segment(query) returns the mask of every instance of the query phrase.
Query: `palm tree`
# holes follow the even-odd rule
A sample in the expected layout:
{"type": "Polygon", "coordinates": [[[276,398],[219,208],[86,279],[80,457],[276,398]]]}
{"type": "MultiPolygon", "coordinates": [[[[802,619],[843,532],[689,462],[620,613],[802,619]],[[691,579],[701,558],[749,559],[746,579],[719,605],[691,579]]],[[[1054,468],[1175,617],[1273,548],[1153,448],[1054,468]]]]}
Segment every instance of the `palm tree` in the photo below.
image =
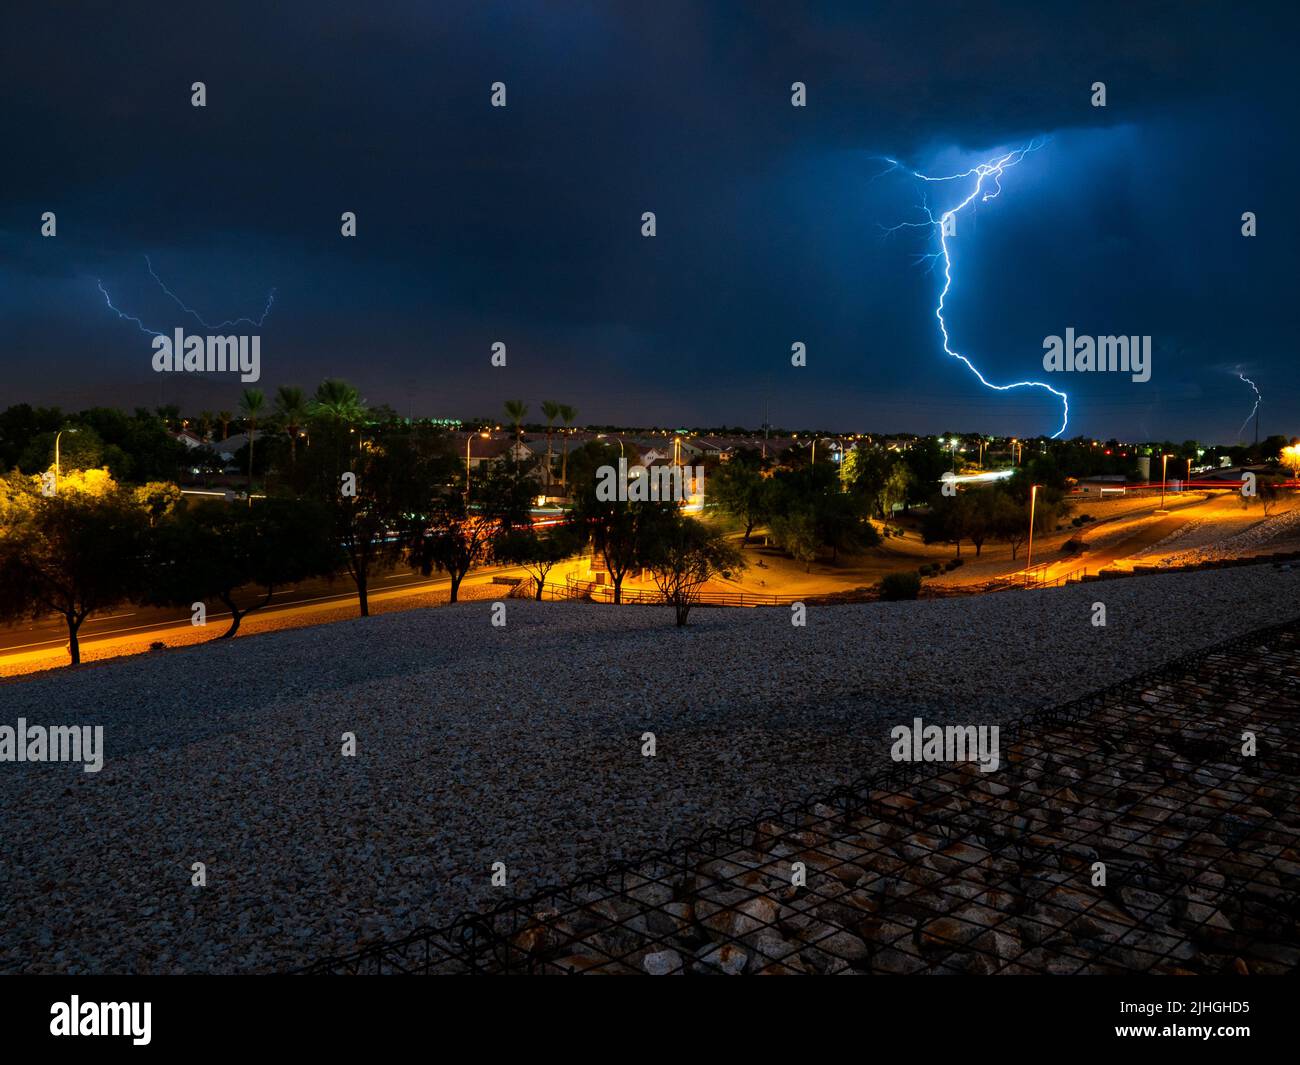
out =
{"type": "MultiPolygon", "coordinates": [[[[571,406],[560,403],[558,410],[560,417],[567,430],[571,427],[578,411],[571,406]]],[[[567,495],[567,456],[569,445],[569,433],[566,431],[562,467],[562,485],[567,495]]]]}
{"type": "Polygon", "coordinates": [[[542,406],[542,411],[547,420],[547,443],[546,480],[547,486],[552,482],[552,435],[554,422],[560,411],[559,405],[551,401],[543,401],[542,406]]]}
{"type": "Polygon", "coordinates": [[[297,387],[281,386],[277,390],[275,401],[275,413],[282,423],[289,437],[291,448],[291,466],[296,467],[296,441],[307,414],[308,405],[303,390],[297,387]]]}
{"type": "Polygon", "coordinates": [[[522,433],[522,422],[527,413],[528,409],[521,400],[506,400],[505,405],[505,411],[508,419],[515,427],[516,444],[515,455],[515,465],[518,466],[519,459],[518,454],[518,448],[521,443],[522,433]]]}
{"type": "Polygon", "coordinates": [[[366,404],[355,387],[340,379],[324,379],[318,387],[313,399],[307,406],[307,413],[314,417],[322,417],[351,425],[363,420],[367,412],[366,404]]]}
{"type": "Polygon", "coordinates": [[[215,425],[216,417],[212,412],[204,410],[200,413],[198,421],[201,438],[206,441],[215,425]]]}
{"type": "Polygon", "coordinates": [[[254,438],[257,421],[265,405],[265,395],[260,389],[244,389],[239,404],[245,418],[248,430],[249,465],[248,484],[249,506],[252,502],[254,445],[254,438]]]}
{"type": "Polygon", "coordinates": [[[233,419],[233,413],[223,410],[216,415],[216,419],[219,423],[221,427],[221,440],[224,441],[228,436],[228,429],[230,424],[233,419]]]}

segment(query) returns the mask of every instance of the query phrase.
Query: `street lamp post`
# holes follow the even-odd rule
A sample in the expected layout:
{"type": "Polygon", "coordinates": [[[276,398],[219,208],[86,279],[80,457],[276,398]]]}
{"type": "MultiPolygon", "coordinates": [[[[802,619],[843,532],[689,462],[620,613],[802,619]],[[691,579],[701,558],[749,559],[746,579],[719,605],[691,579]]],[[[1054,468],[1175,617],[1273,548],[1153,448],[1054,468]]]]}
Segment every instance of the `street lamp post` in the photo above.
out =
{"type": "Polygon", "coordinates": [[[1036,505],[1036,495],[1039,485],[1031,485],[1031,510],[1026,568],[1026,585],[1030,578],[1029,572],[1032,567],[1032,553],[1035,511],[1036,505]]]}
{"type": "Polygon", "coordinates": [[[55,448],[54,477],[54,494],[57,495],[57,491],[60,472],[60,439],[65,431],[72,433],[78,432],[75,428],[66,430],[61,429],[56,433],[55,448]]]}
{"type": "Polygon", "coordinates": [[[1165,493],[1166,485],[1167,463],[1169,455],[1166,453],[1162,455],[1162,488],[1160,509],[1163,511],[1165,506],[1165,493]]]}
{"type": "MultiPolygon", "coordinates": [[[[465,497],[468,502],[470,489],[471,467],[471,456],[470,451],[474,434],[472,431],[467,437],[466,456],[466,478],[465,497]]],[[[478,434],[485,439],[490,439],[490,434],[486,431],[482,431],[478,434]]]]}

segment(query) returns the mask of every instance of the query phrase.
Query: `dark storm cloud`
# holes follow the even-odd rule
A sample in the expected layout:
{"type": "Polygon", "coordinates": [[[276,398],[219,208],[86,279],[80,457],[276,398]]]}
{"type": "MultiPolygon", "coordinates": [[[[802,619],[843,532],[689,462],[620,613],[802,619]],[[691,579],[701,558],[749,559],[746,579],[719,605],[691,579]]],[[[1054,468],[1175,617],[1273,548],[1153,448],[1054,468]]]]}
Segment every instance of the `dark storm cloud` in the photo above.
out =
{"type": "Polygon", "coordinates": [[[1276,416],[1297,421],[1286,324],[1274,308],[1290,299],[1286,252],[1296,235],[1283,189],[1294,164],[1291,62],[1279,62],[1294,27],[1267,11],[1206,4],[665,4],[227,4],[198,11],[109,4],[11,17],[4,73],[6,168],[0,325],[6,400],[153,402],[162,391],[188,405],[232,405],[195,382],[159,382],[147,369],[147,338],[109,313],[93,284],[97,277],[134,313],[171,313],[143,267],[145,251],[171,285],[211,318],[250,313],[274,285],[280,299],[264,331],[266,385],[345,374],[374,400],[432,414],[495,412],[504,396],[569,399],[594,420],[757,423],[768,400],[776,421],[850,428],[985,428],[1030,433],[1054,428],[1053,405],[1025,392],[992,396],[939,350],[932,311],[937,279],[912,263],[918,240],[881,238],[879,226],[915,216],[916,189],[899,173],[875,179],[887,154],[921,167],[1051,135],[963,244],[953,299],[955,340],[998,380],[1041,375],[1041,338],[1066,326],[1156,335],[1159,355],[1150,385],[1070,380],[1080,432],[1131,433],[1137,413],[1156,433],[1230,435],[1240,420],[1222,401],[1223,364],[1253,363],[1276,416]],[[510,343],[511,367],[492,371],[486,353],[496,338],[510,343]],[[1237,219],[1245,209],[1261,212],[1261,237],[1244,241],[1237,219]],[[40,211],[58,211],[59,238],[37,236],[40,211]],[[338,236],[340,211],[358,212],[358,239],[338,236]],[[488,85],[508,83],[509,108],[488,108],[488,85]],[[808,369],[789,368],[789,344],[809,343],[808,369]],[[791,81],[808,83],[809,107],[789,107],[791,81]],[[658,213],[659,237],[639,237],[641,211],[658,213]],[[1088,106],[1089,85],[1106,81],[1110,107],[1088,106]],[[193,80],[207,82],[208,108],[188,104],[193,80]]]}

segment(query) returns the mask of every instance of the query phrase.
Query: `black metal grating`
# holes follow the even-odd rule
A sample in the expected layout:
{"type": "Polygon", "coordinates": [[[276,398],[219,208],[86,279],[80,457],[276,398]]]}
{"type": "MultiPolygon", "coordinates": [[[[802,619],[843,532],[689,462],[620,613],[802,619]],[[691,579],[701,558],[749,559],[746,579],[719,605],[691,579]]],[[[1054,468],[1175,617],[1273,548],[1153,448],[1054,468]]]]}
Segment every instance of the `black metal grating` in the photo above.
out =
{"type": "Polygon", "coordinates": [[[310,973],[739,973],[955,973],[1286,972],[1300,966],[1300,628],[1300,618],[1188,656],[1070,703],[1031,714],[1001,730],[1002,767],[987,776],[971,764],[896,764],[820,797],[726,826],[579,880],[307,968],[310,973]],[[1257,755],[1240,755],[1245,730],[1256,735],[1257,755]],[[1093,862],[1105,863],[1105,886],[1093,886],[1093,862]],[[806,867],[806,884],[791,884],[794,861],[806,867]]]}

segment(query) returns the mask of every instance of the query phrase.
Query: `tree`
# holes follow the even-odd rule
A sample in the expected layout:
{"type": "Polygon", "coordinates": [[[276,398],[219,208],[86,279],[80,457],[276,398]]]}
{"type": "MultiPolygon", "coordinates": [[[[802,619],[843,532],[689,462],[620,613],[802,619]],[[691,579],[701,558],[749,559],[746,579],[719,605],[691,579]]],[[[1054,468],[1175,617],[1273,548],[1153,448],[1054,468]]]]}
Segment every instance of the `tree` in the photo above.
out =
{"type": "Polygon", "coordinates": [[[451,480],[454,458],[446,449],[441,434],[423,433],[391,434],[383,440],[369,441],[353,454],[348,443],[353,434],[344,421],[323,413],[311,447],[304,454],[305,475],[313,496],[327,509],[334,539],[343,551],[345,568],[357,587],[360,616],[369,616],[368,593],[371,576],[380,566],[396,563],[407,549],[412,530],[431,511],[434,492],[451,480]]]}
{"type": "Polygon", "coordinates": [[[562,485],[567,494],[567,468],[569,444],[569,437],[571,433],[571,428],[577,414],[576,409],[569,405],[559,404],[559,415],[565,427],[564,456],[562,462],[562,485]]]}
{"type": "Polygon", "coordinates": [[[32,484],[13,477],[0,489],[7,497],[0,511],[4,524],[0,528],[0,619],[40,618],[51,611],[64,617],[68,633],[71,664],[80,664],[79,629],[89,614],[114,608],[138,595],[143,583],[143,558],[148,526],[146,517],[129,492],[113,485],[101,494],[64,489],[58,496],[39,496],[32,484]]]}
{"type": "Polygon", "coordinates": [[[841,492],[823,490],[812,499],[812,514],[818,542],[832,550],[832,564],[838,563],[839,552],[855,553],[865,547],[878,545],[880,538],[874,527],[864,520],[859,499],[841,492]]]}
{"type": "Polygon", "coordinates": [[[1265,518],[1269,517],[1275,509],[1280,497],[1277,485],[1274,480],[1259,478],[1257,482],[1254,496],[1242,495],[1241,500],[1242,509],[1247,509],[1256,499],[1261,505],[1265,518]]]}
{"type": "Polygon", "coordinates": [[[906,501],[909,505],[926,502],[945,472],[952,468],[952,454],[937,438],[927,437],[916,441],[903,452],[903,461],[911,473],[906,501]]]}
{"type": "Polygon", "coordinates": [[[890,466],[886,477],[877,496],[877,510],[887,529],[896,507],[905,505],[913,490],[915,479],[910,467],[902,461],[893,461],[890,466]]]}
{"type": "Polygon", "coordinates": [[[1284,467],[1289,470],[1293,479],[1300,478],[1300,443],[1285,446],[1280,450],[1279,459],[1284,467]]]}
{"type": "Polygon", "coordinates": [[[248,430],[248,484],[249,506],[252,502],[254,467],[254,441],[258,419],[265,406],[265,395],[260,389],[244,389],[239,403],[241,410],[244,414],[248,430]]]}
{"type": "Polygon", "coordinates": [[[674,608],[677,627],[685,626],[692,606],[698,601],[703,584],[716,575],[745,567],[745,563],[739,550],[726,540],[725,536],[701,522],[674,509],[663,514],[653,538],[646,545],[645,561],[659,590],[674,608]]]}
{"type": "Polygon", "coordinates": [[[811,513],[806,511],[782,512],[771,519],[771,532],[774,542],[796,560],[804,563],[806,572],[810,570],[810,565],[816,558],[819,544],[815,521],[811,513]]]}
{"type": "Polygon", "coordinates": [[[366,404],[355,387],[340,379],[327,378],[318,386],[312,401],[307,405],[308,416],[348,428],[353,428],[367,417],[368,410],[366,404]]]}
{"type": "Polygon", "coordinates": [[[457,603],[460,585],[471,568],[486,561],[490,555],[492,543],[497,530],[495,526],[472,512],[463,494],[459,492],[446,492],[435,501],[408,546],[408,563],[428,577],[435,569],[446,572],[450,579],[450,602],[457,603]]]}
{"type": "Polygon", "coordinates": [[[221,433],[220,440],[224,441],[229,435],[229,426],[233,419],[233,413],[222,409],[216,416],[217,420],[221,427],[221,433]]]}
{"type": "Polygon", "coordinates": [[[542,411],[547,420],[547,446],[545,472],[545,484],[550,486],[553,474],[552,461],[552,436],[554,423],[560,412],[560,407],[556,402],[546,401],[542,403],[542,411]]]}
{"type": "Polygon", "coordinates": [[[753,463],[736,458],[718,468],[711,481],[710,493],[714,502],[725,512],[739,521],[744,529],[742,543],[747,544],[754,528],[768,519],[771,498],[770,483],[753,463]]]}
{"type": "Polygon", "coordinates": [[[507,418],[514,425],[516,443],[515,454],[515,462],[518,463],[518,447],[522,442],[522,424],[528,410],[527,406],[520,400],[507,400],[504,405],[507,418]]]}
{"type": "MultiPolygon", "coordinates": [[[[52,434],[65,424],[66,418],[60,408],[34,408],[27,404],[17,404],[0,412],[0,471],[16,466],[21,466],[20,458],[35,436],[47,433],[52,434]]],[[[34,467],[26,472],[36,472],[34,467]]],[[[46,460],[41,460],[42,469],[46,460]]]]}
{"type": "Polygon", "coordinates": [[[333,573],[340,563],[339,551],[329,534],[329,522],[319,506],[301,501],[268,499],[251,508],[210,501],[200,503],[166,521],[159,530],[151,557],[151,579],[148,597],[150,602],[185,605],[216,598],[231,612],[231,624],[219,639],[234,638],[244,616],[269,604],[276,590],[294,582],[333,573]],[[249,584],[265,590],[261,600],[242,607],[236,593],[249,584]]]}
{"type": "Polygon", "coordinates": [[[150,527],[156,527],[159,522],[177,509],[183,499],[183,494],[179,486],[170,482],[149,482],[132,490],[134,500],[146,513],[150,527]]]}
{"type": "Polygon", "coordinates": [[[529,466],[514,467],[499,463],[488,468],[474,483],[472,498],[459,491],[443,490],[435,495],[428,506],[415,516],[406,538],[407,562],[426,576],[436,569],[447,573],[450,580],[450,602],[457,602],[462,581],[471,569],[492,557],[494,545],[512,533],[531,531],[529,466]]]}
{"type": "Polygon", "coordinates": [[[1039,491],[1036,504],[1031,508],[1030,501],[1017,499],[1014,490],[1000,490],[996,491],[997,502],[993,505],[990,523],[995,537],[1008,543],[1012,552],[1012,561],[1016,559],[1019,548],[1027,542],[1029,531],[1030,510],[1034,512],[1034,533],[1039,534],[1049,531],[1055,527],[1060,508],[1052,498],[1050,492],[1039,491]]]}
{"type": "Polygon", "coordinates": [[[961,505],[959,497],[937,494],[931,500],[928,509],[922,517],[920,524],[920,530],[923,543],[955,543],[957,556],[960,557],[960,543],[965,534],[961,526],[961,505]]]}
{"type": "Polygon", "coordinates": [[[594,491],[600,468],[607,466],[617,470],[619,458],[625,458],[630,465],[638,462],[639,454],[635,446],[625,446],[622,450],[618,444],[597,440],[592,440],[573,451],[569,459],[569,472],[573,474],[574,490],[569,493],[575,501],[589,491],[594,491]]]}
{"type": "MultiPolygon", "coordinates": [[[[614,603],[621,603],[622,585],[628,573],[643,566],[650,546],[666,512],[677,510],[677,504],[670,502],[635,502],[624,500],[601,500],[596,493],[596,477],[578,480],[579,487],[570,514],[570,521],[582,543],[591,542],[594,552],[599,553],[613,582],[614,603]]],[[[608,445],[587,445],[581,450],[595,453],[597,448],[608,445]]]]}
{"type": "Polygon", "coordinates": [[[510,529],[498,535],[493,546],[494,557],[504,563],[522,566],[535,581],[535,599],[542,600],[547,574],[559,563],[577,554],[582,545],[576,532],[571,526],[561,525],[542,535],[532,527],[510,529]]]}
{"type": "Polygon", "coordinates": [[[959,497],[961,501],[960,520],[964,535],[970,539],[976,550],[976,558],[980,556],[983,544],[994,532],[995,502],[993,489],[977,488],[965,492],[959,497]]]}
{"type": "Polygon", "coordinates": [[[291,466],[296,467],[296,444],[300,431],[308,416],[308,404],[302,388],[281,385],[277,390],[275,400],[275,413],[288,436],[290,445],[291,466]]]}

